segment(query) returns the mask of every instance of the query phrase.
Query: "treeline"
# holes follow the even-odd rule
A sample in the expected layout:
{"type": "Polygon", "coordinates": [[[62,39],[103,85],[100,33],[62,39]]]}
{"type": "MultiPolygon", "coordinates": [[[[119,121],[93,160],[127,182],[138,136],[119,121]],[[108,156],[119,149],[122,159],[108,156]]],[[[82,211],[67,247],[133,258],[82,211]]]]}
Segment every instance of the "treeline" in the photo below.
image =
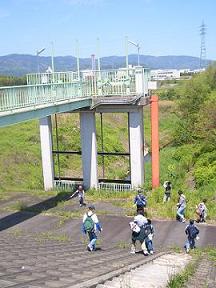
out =
{"type": "Polygon", "coordinates": [[[22,77],[8,76],[0,75],[0,84],[1,88],[3,86],[11,86],[22,85],[26,85],[26,77],[22,77]]]}

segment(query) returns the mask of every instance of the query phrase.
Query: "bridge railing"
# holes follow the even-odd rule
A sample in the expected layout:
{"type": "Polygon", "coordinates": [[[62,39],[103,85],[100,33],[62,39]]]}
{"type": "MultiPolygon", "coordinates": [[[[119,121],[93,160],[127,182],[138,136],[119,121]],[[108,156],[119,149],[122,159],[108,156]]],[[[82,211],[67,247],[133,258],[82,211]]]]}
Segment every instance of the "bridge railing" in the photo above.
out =
{"type": "Polygon", "coordinates": [[[57,84],[30,85],[9,87],[0,87],[0,112],[4,112],[12,110],[31,107],[36,108],[37,106],[55,103],[61,101],[70,100],[83,97],[80,91],[81,91],[80,87],[80,83],[76,82],[78,83],[57,84]]]}
{"type": "Polygon", "coordinates": [[[68,71],[67,72],[63,72],[45,73],[35,73],[27,74],[26,77],[27,81],[27,85],[32,85],[47,84],[56,83],[60,84],[65,83],[71,83],[78,80],[78,72],[68,71]]]}
{"type": "Polygon", "coordinates": [[[22,86],[4,87],[0,87],[0,112],[4,112],[17,109],[31,107],[35,108],[40,105],[53,104],[60,101],[94,97],[101,96],[107,97],[112,96],[129,96],[137,94],[141,94],[145,95],[147,88],[145,72],[144,68],[138,67],[140,69],[126,69],[98,71],[94,71],[90,70],[86,71],[81,71],[79,75],[75,72],[64,72],[27,74],[27,81],[28,85],[22,86]]]}

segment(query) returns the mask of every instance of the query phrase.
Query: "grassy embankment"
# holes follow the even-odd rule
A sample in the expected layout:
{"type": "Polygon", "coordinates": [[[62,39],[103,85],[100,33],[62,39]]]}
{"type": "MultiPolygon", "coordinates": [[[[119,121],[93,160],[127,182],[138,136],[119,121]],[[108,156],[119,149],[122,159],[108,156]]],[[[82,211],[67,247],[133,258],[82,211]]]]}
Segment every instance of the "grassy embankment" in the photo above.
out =
{"type": "MultiPolygon", "coordinates": [[[[193,217],[195,204],[197,204],[203,197],[211,199],[214,194],[214,187],[207,186],[195,189],[190,167],[192,165],[191,158],[193,147],[185,146],[176,147],[172,146],[172,136],[177,118],[175,111],[175,104],[171,101],[161,101],[160,106],[160,167],[161,185],[164,180],[171,179],[173,186],[173,196],[171,202],[165,205],[162,204],[163,194],[163,187],[151,192],[151,164],[146,162],[145,169],[145,176],[146,180],[144,188],[148,196],[149,216],[156,218],[174,218],[176,209],[175,205],[177,201],[177,190],[182,189],[186,194],[188,201],[187,217],[193,217]]],[[[32,121],[0,129],[0,145],[1,149],[0,160],[0,197],[3,198],[8,196],[11,191],[27,192],[39,196],[45,194],[42,191],[42,176],[40,146],[39,128],[38,121],[32,121]]],[[[116,151],[121,152],[128,151],[127,136],[127,117],[123,114],[106,114],[104,117],[104,150],[107,152],[116,151]]],[[[75,114],[67,115],[58,116],[59,124],[59,150],[80,150],[79,117],[75,114]]],[[[100,199],[110,201],[114,204],[127,208],[128,214],[133,213],[134,209],[132,203],[134,193],[129,192],[122,193],[89,191],[87,198],[90,200],[100,199]],[[115,201],[121,198],[125,201],[115,201]]],[[[105,163],[105,177],[125,179],[129,165],[127,157],[106,156],[104,159],[105,163]]],[[[60,173],[61,176],[71,176],[78,177],[82,176],[81,167],[81,157],[78,155],[60,155],[61,168],[60,173]]],[[[146,107],[144,115],[145,121],[145,135],[147,144],[150,146],[150,114],[149,107],[146,107]]],[[[216,213],[213,200],[208,204],[209,212],[209,219],[213,220],[216,213]]],[[[99,151],[101,151],[100,140],[101,140],[100,129],[100,120],[98,114],[97,119],[97,134],[99,151]]],[[[102,157],[99,157],[99,176],[102,177],[102,157]]],[[[56,175],[58,172],[57,157],[55,163],[56,175]]],[[[50,192],[49,195],[55,195],[57,192],[50,192]]],[[[56,148],[56,144],[54,140],[54,149],[56,148]]]]}

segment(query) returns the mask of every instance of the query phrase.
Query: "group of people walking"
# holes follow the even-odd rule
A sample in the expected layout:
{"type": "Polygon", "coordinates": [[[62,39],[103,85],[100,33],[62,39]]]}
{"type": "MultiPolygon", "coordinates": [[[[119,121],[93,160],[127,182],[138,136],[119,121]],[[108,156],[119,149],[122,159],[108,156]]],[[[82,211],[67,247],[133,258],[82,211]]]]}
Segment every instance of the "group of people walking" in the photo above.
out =
{"type": "Polygon", "coordinates": [[[142,190],[140,189],[139,189],[137,194],[134,199],[134,204],[136,207],[136,214],[137,214],[134,218],[129,224],[132,231],[132,235],[131,240],[132,241],[131,248],[131,254],[135,254],[137,252],[136,249],[136,243],[140,241],[142,251],[145,256],[155,253],[154,252],[153,246],[154,228],[152,224],[151,219],[145,217],[146,214],[145,211],[147,204],[147,198],[142,194],[142,190]]]}
{"type": "MultiPolygon", "coordinates": [[[[137,194],[134,199],[134,204],[136,207],[136,215],[133,220],[129,224],[130,228],[132,232],[131,241],[131,254],[135,254],[137,252],[136,247],[136,243],[140,242],[143,253],[146,256],[154,253],[153,244],[153,239],[155,232],[155,230],[150,219],[146,217],[147,198],[142,194],[142,190],[140,188],[137,194]]],[[[92,252],[96,250],[96,246],[97,236],[98,232],[102,232],[102,226],[95,212],[95,205],[89,205],[86,213],[84,214],[82,224],[82,232],[88,235],[89,241],[87,246],[87,250],[92,252]]],[[[198,238],[199,230],[195,225],[193,219],[191,219],[186,227],[185,232],[187,236],[187,240],[184,247],[188,254],[189,250],[195,248],[195,240],[198,238]]],[[[177,205],[176,219],[181,222],[185,222],[186,197],[180,189],[178,192],[179,197],[177,205]]],[[[197,222],[205,222],[207,214],[207,209],[205,204],[206,200],[205,199],[196,206],[197,222]]],[[[165,181],[163,185],[164,189],[164,196],[163,201],[164,203],[170,201],[171,195],[172,185],[170,181],[165,181]]],[[[85,205],[84,197],[85,193],[82,185],[79,185],[77,190],[75,192],[71,197],[72,198],[78,195],[80,208],[85,205]]]]}
{"type": "MultiPolygon", "coordinates": [[[[185,216],[186,201],[186,197],[180,189],[178,192],[179,199],[178,197],[178,199],[176,216],[176,220],[177,220],[184,223],[186,221],[185,216]]],[[[206,204],[207,200],[206,199],[202,199],[204,200],[198,204],[195,211],[197,216],[196,222],[199,223],[206,222],[207,213],[207,209],[206,204]]],[[[163,201],[164,203],[170,201],[171,197],[171,195],[172,185],[170,181],[165,181],[163,185],[164,189],[164,196],[163,201]]]]}

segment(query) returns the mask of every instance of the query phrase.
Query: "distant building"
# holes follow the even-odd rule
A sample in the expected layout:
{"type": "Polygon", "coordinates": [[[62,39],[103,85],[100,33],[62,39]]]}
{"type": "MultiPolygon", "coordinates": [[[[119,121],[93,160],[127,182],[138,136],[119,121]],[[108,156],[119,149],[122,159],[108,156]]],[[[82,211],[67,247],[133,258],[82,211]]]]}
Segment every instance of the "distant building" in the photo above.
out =
{"type": "Polygon", "coordinates": [[[162,80],[167,80],[180,79],[180,70],[174,69],[167,69],[163,70],[151,70],[150,74],[151,78],[151,80],[157,80],[155,81],[162,80]]]}

